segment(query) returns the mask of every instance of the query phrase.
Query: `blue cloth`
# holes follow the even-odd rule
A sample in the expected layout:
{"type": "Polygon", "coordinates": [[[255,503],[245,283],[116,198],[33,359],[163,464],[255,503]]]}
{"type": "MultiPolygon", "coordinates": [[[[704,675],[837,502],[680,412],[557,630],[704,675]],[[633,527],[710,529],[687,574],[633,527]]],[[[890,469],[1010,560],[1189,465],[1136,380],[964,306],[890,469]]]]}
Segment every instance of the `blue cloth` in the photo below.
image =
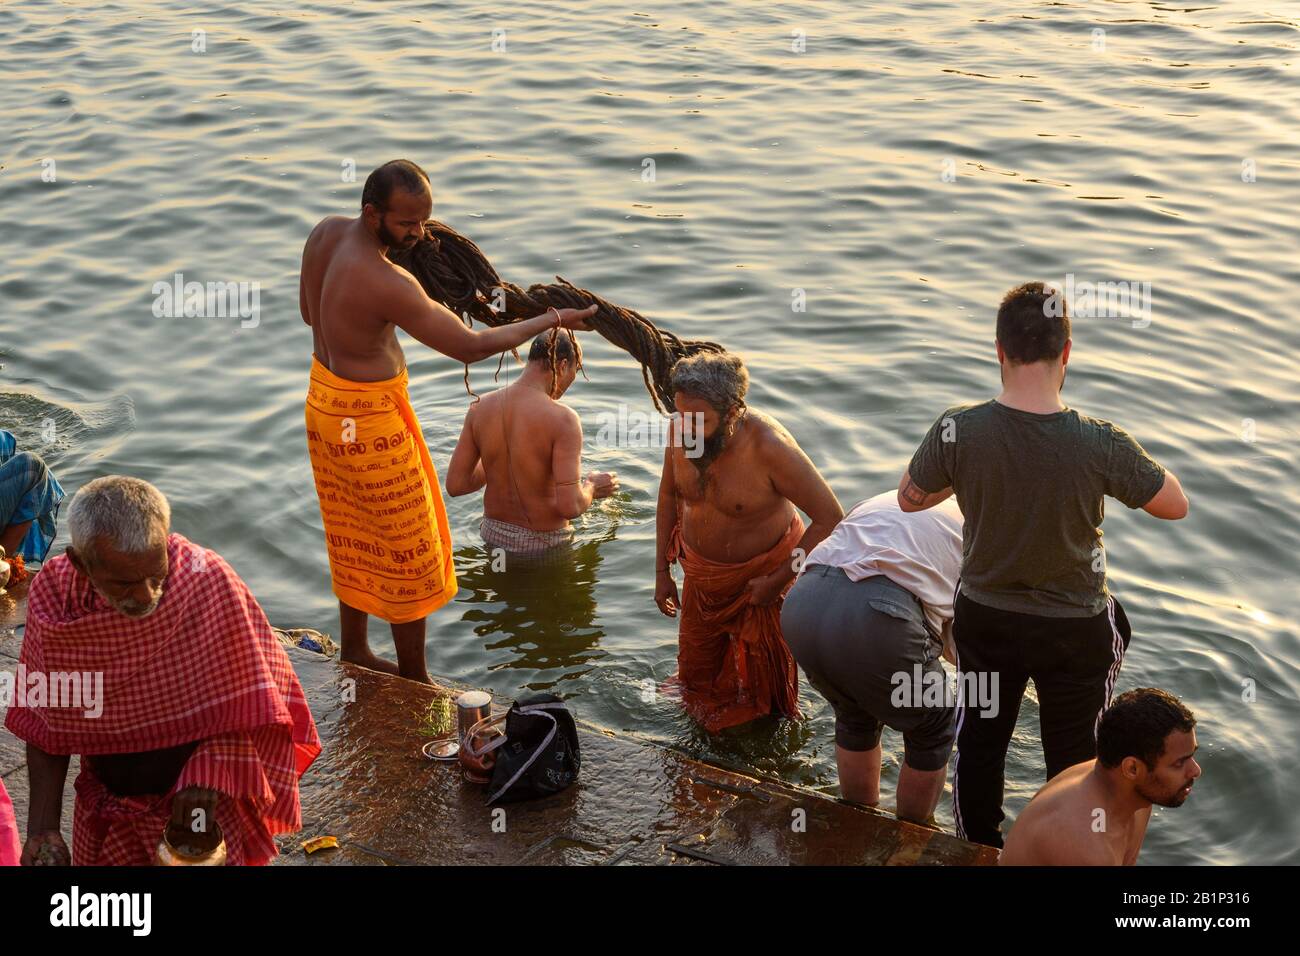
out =
{"type": "Polygon", "coordinates": [[[0,428],[0,530],[31,520],[32,524],[26,536],[14,553],[21,554],[25,560],[43,561],[51,546],[56,534],[55,520],[61,503],[66,496],[63,489],[38,455],[30,452],[18,452],[15,436],[0,428]]]}

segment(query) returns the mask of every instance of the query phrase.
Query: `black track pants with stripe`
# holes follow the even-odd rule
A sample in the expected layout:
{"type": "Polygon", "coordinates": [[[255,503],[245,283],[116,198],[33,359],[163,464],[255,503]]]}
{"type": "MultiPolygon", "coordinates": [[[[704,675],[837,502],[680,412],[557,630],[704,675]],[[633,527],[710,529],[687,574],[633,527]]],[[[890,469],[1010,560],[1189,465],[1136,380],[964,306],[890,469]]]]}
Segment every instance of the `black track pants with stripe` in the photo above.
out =
{"type": "Polygon", "coordinates": [[[957,594],[953,632],[959,675],[958,732],[952,779],[957,835],[971,841],[1001,848],[1005,758],[1028,680],[1034,681],[1040,709],[1040,729],[1048,778],[1096,755],[1096,729],[1102,712],[1109,704],[1131,633],[1124,610],[1112,594],[1101,614],[1084,618],[1047,617],[991,608],[957,594]]]}

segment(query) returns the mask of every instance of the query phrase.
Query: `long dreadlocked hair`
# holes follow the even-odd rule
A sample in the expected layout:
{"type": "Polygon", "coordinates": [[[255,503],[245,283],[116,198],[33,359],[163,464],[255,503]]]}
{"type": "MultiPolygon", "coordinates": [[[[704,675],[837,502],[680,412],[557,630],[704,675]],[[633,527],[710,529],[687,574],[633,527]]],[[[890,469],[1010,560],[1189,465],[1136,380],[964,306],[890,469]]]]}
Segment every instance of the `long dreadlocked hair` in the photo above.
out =
{"type": "MultiPolygon", "coordinates": [[[[391,260],[411,273],[430,297],[442,303],[470,326],[475,318],[493,328],[544,313],[549,308],[584,308],[595,302],[599,310],[586,321],[603,337],[632,356],[641,365],[643,380],[658,410],[667,414],[675,410],[670,379],[671,368],[681,358],[701,352],[726,353],[722,346],[709,341],[685,340],[661,329],[635,311],[614,304],[557,276],[554,284],[533,284],[527,290],[501,279],[489,261],[472,241],[443,223],[431,219],[424,224],[424,237],[409,250],[388,253],[391,260]]],[[[548,359],[554,377],[557,365],[552,349],[548,359]]],[[[469,386],[468,365],[465,371],[466,392],[477,398],[469,386]]],[[[511,350],[518,360],[518,350],[511,350]]]]}

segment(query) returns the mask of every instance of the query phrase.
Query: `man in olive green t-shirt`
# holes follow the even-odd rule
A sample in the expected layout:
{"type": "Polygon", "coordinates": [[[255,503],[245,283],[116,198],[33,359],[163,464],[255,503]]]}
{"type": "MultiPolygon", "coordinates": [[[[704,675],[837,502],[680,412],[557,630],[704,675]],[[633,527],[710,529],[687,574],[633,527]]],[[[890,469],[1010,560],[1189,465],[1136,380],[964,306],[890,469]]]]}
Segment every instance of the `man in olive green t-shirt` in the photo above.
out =
{"type": "Polygon", "coordinates": [[[1101,527],[1105,495],[1161,518],[1183,518],[1188,504],[1177,478],[1152,459],[1128,433],[1112,423],[1082,415],[1059,400],[1071,348],[1069,319],[1062,296],[1040,282],[1011,289],[1002,301],[997,318],[997,350],[1004,389],[995,400],[949,408],[934,423],[911,460],[898,489],[903,511],[924,510],[955,493],[965,518],[962,569],[953,630],[959,673],[975,675],[996,693],[999,707],[982,712],[959,700],[957,754],[952,775],[958,836],[1000,848],[1005,756],[1026,684],[1033,679],[1039,700],[1041,732],[1048,778],[1096,755],[1095,727],[1111,696],[1130,633],[1124,610],[1107,590],[1101,527]]]}

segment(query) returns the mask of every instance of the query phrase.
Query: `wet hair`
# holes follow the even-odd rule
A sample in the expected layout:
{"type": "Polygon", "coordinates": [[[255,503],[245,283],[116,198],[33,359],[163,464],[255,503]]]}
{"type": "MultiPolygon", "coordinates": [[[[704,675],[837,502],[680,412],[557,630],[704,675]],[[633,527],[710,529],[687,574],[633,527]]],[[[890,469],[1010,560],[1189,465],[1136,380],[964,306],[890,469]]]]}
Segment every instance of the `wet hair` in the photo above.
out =
{"type": "Polygon", "coordinates": [[[551,361],[551,344],[554,344],[554,357],[556,362],[580,358],[580,350],[576,341],[572,334],[555,336],[551,331],[535,337],[529,351],[528,361],[550,365],[551,361]]]}
{"type": "Polygon", "coordinates": [[[363,209],[368,203],[379,209],[385,209],[394,189],[400,189],[418,196],[431,188],[429,177],[421,167],[409,160],[399,159],[387,162],[373,170],[368,176],[363,188],[361,203],[363,209]]]}
{"type": "Polygon", "coordinates": [[[996,336],[1007,358],[1014,364],[1025,364],[1054,359],[1061,355],[1072,330],[1063,293],[1040,282],[1029,282],[1012,289],[1004,296],[997,313],[996,336]]]}
{"type": "Polygon", "coordinates": [[[572,359],[576,364],[576,368],[586,379],[586,373],[582,363],[581,350],[573,331],[568,329],[563,330],[557,327],[535,338],[529,351],[529,363],[536,362],[547,367],[550,372],[550,394],[554,397],[559,375],[559,362],[572,359]]]}
{"type": "Polygon", "coordinates": [[[1139,688],[1120,694],[1102,714],[1097,731],[1097,755],[1102,767],[1115,768],[1128,756],[1138,757],[1150,769],[1154,769],[1164,752],[1166,739],[1173,731],[1190,732],[1197,723],[1190,710],[1171,694],[1156,688],[1139,688]]]}
{"type": "Polygon", "coordinates": [[[146,481],[128,476],[112,475],[96,479],[83,486],[73,497],[68,509],[68,525],[73,548],[87,559],[91,558],[96,544],[103,539],[116,550],[127,554],[138,555],[166,543],[170,522],[170,508],[166,498],[158,489],[146,481]]]}
{"type": "Polygon", "coordinates": [[[670,376],[672,390],[707,402],[721,415],[725,415],[734,405],[743,407],[749,384],[749,376],[742,360],[737,355],[723,352],[702,352],[681,359],[673,366],[670,376]]]}

